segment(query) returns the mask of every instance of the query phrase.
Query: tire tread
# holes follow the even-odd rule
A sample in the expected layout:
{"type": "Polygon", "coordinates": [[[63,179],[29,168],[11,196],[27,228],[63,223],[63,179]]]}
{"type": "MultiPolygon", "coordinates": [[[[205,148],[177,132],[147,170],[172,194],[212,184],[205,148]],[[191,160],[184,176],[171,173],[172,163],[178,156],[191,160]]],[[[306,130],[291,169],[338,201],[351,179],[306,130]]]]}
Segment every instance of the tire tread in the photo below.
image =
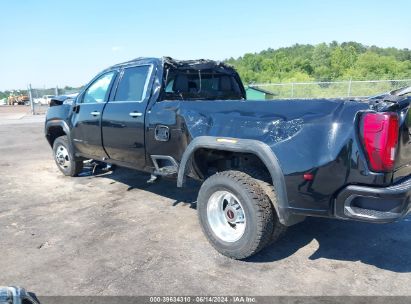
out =
{"type": "Polygon", "coordinates": [[[279,220],[277,212],[275,211],[275,207],[278,199],[277,194],[271,182],[271,176],[266,172],[258,168],[252,167],[246,167],[245,172],[256,180],[260,185],[263,190],[264,190],[270,201],[274,210],[273,214],[274,218],[274,227],[272,235],[271,235],[269,244],[273,244],[283,236],[287,230],[287,226],[283,225],[279,220]]]}
{"type": "MultiPolygon", "coordinates": [[[[252,199],[257,211],[257,235],[252,244],[241,251],[233,253],[233,252],[219,247],[212,241],[209,240],[213,238],[212,233],[202,226],[203,231],[206,235],[211,245],[218,251],[224,255],[234,259],[244,259],[258,252],[266,246],[270,241],[274,225],[272,208],[270,200],[256,180],[247,174],[240,171],[230,170],[228,171],[219,172],[208,178],[204,183],[202,188],[214,183],[214,179],[224,177],[232,180],[241,185],[252,199]]],[[[202,194],[202,192],[200,188],[199,198],[202,194]]]]}

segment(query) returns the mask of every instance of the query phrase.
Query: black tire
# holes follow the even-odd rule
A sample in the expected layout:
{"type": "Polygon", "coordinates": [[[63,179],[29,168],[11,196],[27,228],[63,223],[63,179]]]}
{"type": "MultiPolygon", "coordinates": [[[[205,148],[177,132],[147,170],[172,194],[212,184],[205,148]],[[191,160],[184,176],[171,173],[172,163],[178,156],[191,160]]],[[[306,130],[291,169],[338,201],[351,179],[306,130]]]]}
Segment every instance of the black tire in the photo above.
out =
{"type": "Polygon", "coordinates": [[[244,259],[253,255],[262,249],[269,243],[273,230],[274,224],[273,209],[270,201],[255,179],[245,173],[238,171],[224,171],[213,175],[204,182],[199,192],[197,203],[197,207],[200,224],[206,237],[213,247],[219,252],[224,255],[234,259],[244,259]],[[211,225],[207,210],[208,205],[213,203],[211,197],[217,193],[227,192],[235,196],[241,204],[241,209],[245,217],[245,225],[244,232],[238,240],[232,241],[227,241],[217,235],[215,229],[211,225]]]}
{"type": "Polygon", "coordinates": [[[246,167],[243,171],[255,179],[260,185],[268,197],[271,203],[273,208],[274,224],[273,232],[268,243],[272,244],[279,240],[283,236],[287,230],[287,226],[283,225],[279,220],[277,213],[274,206],[277,202],[277,195],[272,183],[271,177],[269,173],[265,170],[259,168],[251,167],[246,167]]]}
{"type": "Polygon", "coordinates": [[[62,173],[66,176],[71,176],[73,177],[78,175],[82,171],[83,167],[83,162],[75,159],[70,147],[67,136],[62,136],[54,140],[53,146],[53,156],[57,166],[62,173]]]}

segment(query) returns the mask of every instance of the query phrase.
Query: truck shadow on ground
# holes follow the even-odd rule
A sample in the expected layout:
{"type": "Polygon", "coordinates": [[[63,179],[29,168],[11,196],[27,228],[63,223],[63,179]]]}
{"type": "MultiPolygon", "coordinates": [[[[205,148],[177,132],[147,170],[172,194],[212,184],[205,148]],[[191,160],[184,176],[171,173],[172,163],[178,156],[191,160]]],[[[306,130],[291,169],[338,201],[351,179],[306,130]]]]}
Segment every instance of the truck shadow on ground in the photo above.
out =
{"type": "Polygon", "coordinates": [[[247,260],[251,262],[271,262],[281,260],[292,255],[315,240],[317,249],[309,257],[310,260],[324,259],[343,261],[359,261],[365,264],[372,265],[378,268],[400,273],[406,273],[411,272],[411,237],[409,232],[411,228],[411,219],[409,218],[397,223],[383,225],[355,222],[348,222],[337,220],[318,218],[307,218],[305,221],[289,228],[287,232],[281,240],[265,249],[258,254],[247,260]]]}
{"type": "MultiPolygon", "coordinates": [[[[183,188],[177,188],[176,183],[176,179],[161,177],[154,183],[146,183],[150,177],[150,174],[124,168],[116,168],[114,171],[106,173],[100,174],[102,172],[96,171],[95,177],[102,178],[106,178],[124,184],[128,186],[127,191],[140,190],[148,191],[168,198],[174,201],[171,205],[176,206],[181,204],[188,205],[193,209],[196,209],[196,201],[198,192],[201,185],[200,183],[190,179],[187,179],[186,186],[183,188]]],[[[80,175],[85,176],[93,175],[87,169],[80,175]]]]}
{"type": "MultiPolygon", "coordinates": [[[[411,218],[407,218],[400,222],[391,224],[373,224],[357,222],[349,222],[320,218],[307,218],[305,221],[289,228],[283,238],[254,256],[246,260],[246,262],[261,263],[273,262],[288,258],[315,240],[318,247],[309,258],[310,260],[325,259],[343,261],[357,261],[383,269],[400,273],[411,272],[411,218]]],[[[189,179],[186,188],[180,189],[176,188],[176,179],[163,179],[153,184],[146,184],[149,175],[126,169],[120,168],[109,174],[100,176],[120,182],[129,186],[127,190],[140,189],[151,192],[172,199],[172,205],[188,204],[192,209],[196,209],[196,199],[200,184],[189,179]]]]}

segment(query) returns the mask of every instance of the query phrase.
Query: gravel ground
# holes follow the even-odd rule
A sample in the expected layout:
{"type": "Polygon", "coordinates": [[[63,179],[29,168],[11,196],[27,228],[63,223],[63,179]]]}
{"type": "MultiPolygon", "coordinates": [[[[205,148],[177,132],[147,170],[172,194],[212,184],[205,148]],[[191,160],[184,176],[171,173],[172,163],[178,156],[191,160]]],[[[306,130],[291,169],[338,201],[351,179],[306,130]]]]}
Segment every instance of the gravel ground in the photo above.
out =
{"type": "Polygon", "coordinates": [[[198,224],[195,204],[198,187],[194,182],[182,190],[176,188],[174,180],[163,180],[153,185],[146,184],[149,175],[121,168],[109,173],[93,175],[86,169],[80,178],[63,177],[56,167],[51,156],[51,150],[43,136],[43,124],[12,118],[6,120],[4,114],[0,119],[0,225],[0,285],[19,285],[39,295],[246,295],[411,295],[411,223],[409,219],[391,225],[377,225],[311,218],[291,228],[282,240],[246,261],[234,261],[220,255],[207,243],[198,224]]]}

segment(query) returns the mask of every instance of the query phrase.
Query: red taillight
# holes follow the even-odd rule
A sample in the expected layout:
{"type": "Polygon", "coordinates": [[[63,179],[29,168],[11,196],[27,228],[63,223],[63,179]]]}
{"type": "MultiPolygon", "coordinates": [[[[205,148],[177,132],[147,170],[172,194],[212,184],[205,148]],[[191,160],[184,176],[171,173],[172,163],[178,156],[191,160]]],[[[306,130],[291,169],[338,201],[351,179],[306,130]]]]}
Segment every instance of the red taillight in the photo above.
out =
{"type": "Polygon", "coordinates": [[[303,176],[304,180],[309,181],[313,181],[314,179],[314,175],[311,173],[305,173],[303,176]]]}
{"type": "Polygon", "coordinates": [[[370,168],[373,171],[385,172],[393,170],[395,161],[395,154],[398,141],[399,129],[399,121],[397,113],[366,113],[363,117],[362,132],[364,146],[370,168]]]}

